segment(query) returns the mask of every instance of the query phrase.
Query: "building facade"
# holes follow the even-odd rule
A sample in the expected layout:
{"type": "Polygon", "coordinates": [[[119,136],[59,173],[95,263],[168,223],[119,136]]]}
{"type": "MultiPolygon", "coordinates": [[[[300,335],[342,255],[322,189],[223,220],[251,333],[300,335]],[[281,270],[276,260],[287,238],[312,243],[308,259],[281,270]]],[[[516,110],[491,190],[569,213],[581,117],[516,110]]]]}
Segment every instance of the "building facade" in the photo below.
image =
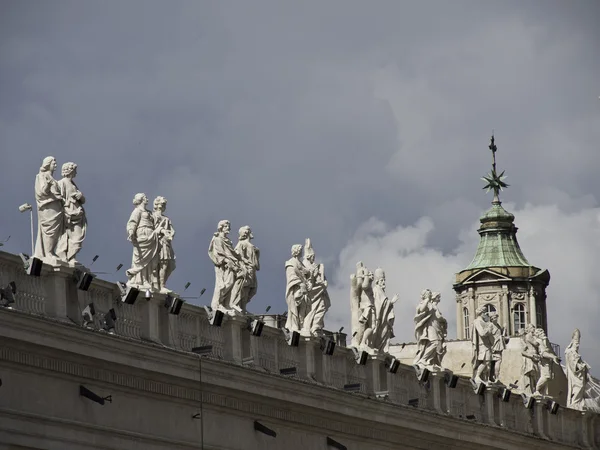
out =
{"type": "Polygon", "coordinates": [[[18,256],[0,252],[0,287],[14,281],[18,291],[12,309],[0,308],[0,416],[0,449],[145,449],[209,449],[213,450],[316,449],[544,449],[597,448],[600,444],[600,416],[562,408],[554,415],[542,401],[527,409],[518,395],[502,400],[494,389],[476,396],[467,380],[460,378],[454,387],[444,376],[432,374],[426,382],[419,382],[412,367],[402,364],[394,366],[387,355],[371,356],[365,365],[358,365],[350,349],[337,345],[332,355],[324,353],[319,338],[302,338],[298,346],[289,346],[282,330],[266,325],[259,337],[250,333],[246,319],[226,317],[220,327],[211,325],[203,308],[185,303],[178,314],[170,314],[162,294],[138,298],[133,305],[122,303],[116,284],[95,278],[87,290],[78,289],[72,268],[44,266],[40,277],[27,276],[18,256]],[[95,315],[85,324],[82,313],[93,302],[95,315]],[[111,308],[114,312],[114,335],[106,331],[111,308]]]}

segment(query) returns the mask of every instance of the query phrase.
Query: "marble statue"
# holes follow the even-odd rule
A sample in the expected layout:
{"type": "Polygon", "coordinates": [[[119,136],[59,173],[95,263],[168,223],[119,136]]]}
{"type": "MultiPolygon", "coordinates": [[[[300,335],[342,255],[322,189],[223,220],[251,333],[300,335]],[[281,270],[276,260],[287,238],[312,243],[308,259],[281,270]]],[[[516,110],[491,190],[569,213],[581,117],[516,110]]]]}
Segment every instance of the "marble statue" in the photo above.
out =
{"type": "Polygon", "coordinates": [[[155,271],[158,265],[159,243],[159,237],[162,233],[162,228],[156,228],[153,214],[146,209],[148,202],[148,198],[144,193],[139,193],[134,196],[133,202],[134,208],[126,225],[127,235],[127,239],[133,244],[132,267],[125,272],[129,279],[127,284],[136,288],[150,290],[154,288],[154,283],[155,271]]]}
{"type": "Polygon", "coordinates": [[[166,282],[176,267],[175,255],[172,246],[172,241],[175,235],[175,231],[171,221],[168,217],[164,215],[167,205],[167,199],[161,196],[157,196],[152,204],[154,208],[153,212],[154,226],[157,231],[159,244],[158,259],[158,264],[155,276],[154,288],[161,293],[167,293],[172,292],[166,286],[166,282]]]}
{"type": "Polygon", "coordinates": [[[420,369],[426,368],[433,372],[442,372],[441,363],[446,351],[445,339],[447,335],[447,322],[438,307],[441,295],[426,288],[421,295],[421,300],[416,309],[416,314],[414,318],[415,326],[415,337],[417,341],[417,353],[413,364],[420,369]]]}
{"type": "Polygon", "coordinates": [[[86,215],[83,206],[85,202],[85,198],[73,180],[77,174],[77,164],[72,162],[68,162],[62,165],[62,178],[58,183],[60,189],[61,195],[64,200],[64,231],[58,242],[57,253],[60,259],[67,262],[71,265],[79,264],[75,258],[82,247],[83,242],[86,236],[87,224],[86,215]]]}
{"type": "Polygon", "coordinates": [[[400,297],[396,293],[390,301],[386,293],[386,282],[385,273],[381,268],[375,269],[373,291],[374,305],[374,324],[371,342],[371,348],[377,352],[388,352],[390,340],[394,337],[393,329],[395,318],[394,309],[394,305],[400,297]]]}
{"type": "Polygon", "coordinates": [[[561,361],[553,351],[549,341],[543,329],[538,327],[534,332],[534,337],[538,344],[538,350],[539,360],[538,364],[540,377],[537,382],[536,389],[534,396],[539,397],[546,397],[548,393],[547,384],[554,376],[554,364],[559,365],[561,361]]]}
{"type": "Polygon", "coordinates": [[[315,253],[312,247],[310,239],[305,240],[303,264],[308,271],[308,276],[311,286],[308,292],[309,305],[310,309],[304,320],[303,329],[304,334],[315,336],[321,336],[324,326],[324,317],[331,304],[327,289],[328,285],[324,271],[324,264],[315,264],[315,253]]]}
{"type": "Polygon", "coordinates": [[[527,395],[530,396],[536,391],[536,387],[539,377],[539,371],[538,364],[540,360],[538,349],[538,344],[534,336],[535,328],[532,324],[528,324],[526,327],[519,330],[518,334],[521,339],[521,353],[522,357],[521,376],[519,383],[520,390],[527,395]]]}
{"type": "Polygon", "coordinates": [[[215,267],[215,287],[211,304],[213,310],[220,310],[230,315],[235,315],[236,311],[231,305],[233,287],[238,279],[244,279],[246,275],[246,267],[238,254],[235,250],[231,241],[228,237],[231,228],[229,220],[221,220],[218,224],[217,230],[212,237],[209,247],[208,254],[215,267]]]}
{"type": "Polygon", "coordinates": [[[288,308],[288,313],[285,327],[290,331],[296,331],[300,333],[304,326],[304,320],[310,309],[308,297],[308,293],[312,288],[312,284],[310,280],[310,273],[299,258],[302,253],[302,247],[299,243],[292,246],[292,257],[285,262],[285,276],[286,280],[285,291],[285,298],[288,308]]]}
{"type": "Polygon", "coordinates": [[[493,330],[487,311],[486,307],[482,305],[477,308],[475,312],[476,317],[473,322],[471,335],[472,347],[473,382],[480,383],[488,384],[490,379],[492,356],[492,351],[494,343],[493,330]]]}
{"type": "Polygon", "coordinates": [[[565,351],[566,370],[568,382],[567,406],[573,409],[584,410],[584,405],[585,390],[588,379],[588,373],[590,369],[589,365],[583,361],[579,353],[580,336],[580,332],[577,328],[573,333],[571,342],[565,351]]]}
{"type": "Polygon", "coordinates": [[[351,283],[350,296],[351,309],[352,331],[352,335],[351,346],[360,349],[371,347],[371,341],[375,320],[375,312],[373,288],[374,274],[366,268],[362,262],[356,263],[356,272],[350,276],[351,283]]]}
{"type": "Polygon", "coordinates": [[[498,324],[499,315],[497,312],[493,312],[489,315],[492,326],[493,345],[492,350],[492,361],[490,375],[490,380],[496,383],[500,381],[500,373],[503,353],[510,339],[507,334],[506,328],[498,324]]]}
{"type": "Polygon", "coordinates": [[[256,272],[260,270],[260,251],[251,241],[254,237],[249,226],[244,226],[239,229],[238,242],[234,250],[241,260],[242,265],[245,267],[245,277],[237,278],[232,289],[231,300],[231,307],[241,313],[246,313],[247,304],[254,296],[257,292],[257,276],[256,272]]]}
{"type": "Polygon", "coordinates": [[[591,411],[596,413],[600,413],[600,383],[592,377],[590,372],[591,368],[582,358],[579,353],[579,349],[581,334],[577,328],[572,335],[572,339],[565,351],[565,359],[568,384],[567,407],[574,409],[585,411],[591,411]]]}
{"type": "Polygon", "coordinates": [[[35,180],[35,196],[38,212],[38,234],[36,243],[34,256],[50,264],[56,264],[60,258],[57,253],[59,240],[64,231],[64,216],[63,203],[64,199],[61,193],[61,189],[58,183],[53,177],[54,172],[57,168],[57,164],[54,157],[49,156],[44,159],[35,180]]]}
{"type": "Polygon", "coordinates": [[[292,258],[285,262],[286,284],[286,294],[285,294],[288,311],[285,328],[290,331],[302,332],[305,319],[310,310],[309,299],[308,294],[312,288],[312,283],[310,279],[310,271],[305,267],[300,259],[302,251],[302,245],[296,244],[291,247],[291,254],[292,258]]]}

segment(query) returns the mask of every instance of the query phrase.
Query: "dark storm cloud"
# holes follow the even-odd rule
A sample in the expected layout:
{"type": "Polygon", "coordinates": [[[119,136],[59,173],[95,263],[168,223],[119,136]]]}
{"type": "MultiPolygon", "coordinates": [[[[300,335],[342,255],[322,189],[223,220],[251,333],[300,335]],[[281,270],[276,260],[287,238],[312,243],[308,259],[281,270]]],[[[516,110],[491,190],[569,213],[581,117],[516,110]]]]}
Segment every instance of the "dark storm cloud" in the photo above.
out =
{"type": "MultiPolygon", "coordinates": [[[[596,207],[600,105],[597,76],[600,71],[596,2],[578,2],[576,6],[547,1],[542,8],[509,1],[484,5],[479,2],[330,2],[64,2],[4,1],[0,18],[0,139],[4,173],[0,180],[1,232],[13,235],[7,250],[16,252],[29,248],[27,221],[15,208],[21,203],[33,200],[33,178],[44,156],[79,163],[78,183],[88,200],[89,233],[80,259],[84,262],[101,253],[98,265],[107,270],[131,258],[124,228],[135,192],[165,196],[178,235],[174,243],[179,265],[169,285],[177,291],[189,280],[195,288],[212,290],[214,274],[205,250],[219,219],[230,218],[234,231],[246,224],[252,226],[261,254],[260,291],[250,308],[259,311],[270,303],[277,312],[284,311],[284,265],[291,245],[311,236],[318,257],[327,261],[331,274],[345,263],[338,258],[342,249],[352,245],[356,230],[372,216],[392,225],[412,226],[424,215],[435,223],[422,245],[447,252],[456,251],[461,230],[471,229],[488,202],[477,179],[489,169],[488,137],[493,128],[497,133],[499,167],[507,170],[511,187],[505,196],[518,205],[556,203],[565,214],[596,207]]],[[[532,262],[552,270],[553,260],[532,262]]]]}

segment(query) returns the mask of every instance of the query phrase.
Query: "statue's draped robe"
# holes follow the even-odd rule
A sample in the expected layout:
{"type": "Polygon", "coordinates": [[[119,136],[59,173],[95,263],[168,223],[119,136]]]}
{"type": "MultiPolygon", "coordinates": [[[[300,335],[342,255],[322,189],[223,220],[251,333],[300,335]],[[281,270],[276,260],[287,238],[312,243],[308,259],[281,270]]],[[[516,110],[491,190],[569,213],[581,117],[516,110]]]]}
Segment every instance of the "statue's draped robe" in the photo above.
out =
{"type": "Polygon", "coordinates": [[[387,352],[389,347],[389,342],[392,337],[394,337],[393,328],[395,317],[393,305],[383,289],[376,282],[373,287],[373,291],[375,311],[375,328],[373,335],[372,347],[377,350],[387,352]]]}
{"type": "Polygon", "coordinates": [[[359,321],[361,315],[360,306],[360,300],[362,289],[361,285],[362,283],[362,278],[358,278],[354,273],[350,277],[350,282],[351,286],[350,290],[351,322],[351,329],[352,333],[351,346],[357,347],[360,345],[361,335],[359,335],[361,325],[359,321]]]}
{"type": "Polygon", "coordinates": [[[492,359],[493,367],[492,374],[490,374],[494,376],[494,381],[499,381],[499,369],[502,358],[503,351],[506,349],[505,330],[503,327],[496,323],[492,323],[492,334],[493,340],[492,355],[492,359]]]}
{"type": "Polygon", "coordinates": [[[172,245],[172,240],[175,234],[175,232],[171,220],[166,216],[154,212],[153,217],[156,230],[163,229],[162,236],[159,237],[159,251],[158,255],[159,263],[159,267],[165,267],[164,282],[165,285],[167,280],[176,267],[175,254],[172,245]]]}
{"type": "Polygon", "coordinates": [[[230,239],[217,233],[211,240],[208,252],[210,258],[215,266],[215,287],[211,304],[212,309],[222,309],[229,310],[231,306],[230,303],[232,289],[238,277],[242,276],[243,268],[239,256],[236,252],[230,239]],[[227,268],[225,264],[227,261],[227,268]]]}
{"type": "Polygon", "coordinates": [[[546,377],[550,379],[554,379],[554,373],[553,368],[554,362],[551,356],[554,356],[554,353],[547,338],[538,338],[537,340],[539,344],[538,352],[541,358],[539,364],[540,377],[546,377]]]}
{"type": "Polygon", "coordinates": [[[325,283],[324,269],[322,264],[311,263],[306,259],[302,262],[311,275],[312,287],[308,293],[310,311],[308,313],[305,319],[304,326],[305,331],[313,334],[317,333],[324,328],[324,315],[330,307],[331,303],[325,283]],[[316,276],[313,276],[314,272],[317,272],[316,276]]]}
{"type": "Polygon", "coordinates": [[[415,337],[418,344],[418,348],[414,363],[425,366],[441,366],[441,361],[444,354],[443,342],[444,342],[447,324],[446,320],[442,317],[438,310],[427,303],[421,301],[417,307],[416,314],[414,318],[415,326],[415,337]]]}
{"type": "Polygon", "coordinates": [[[496,323],[492,323],[492,335],[493,339],[492,356],[492,360],[501,360],[503,351],[506,349],[506,344],[504,332],[505,332],[504,328],[496,323]]]}
{"type": "Polygon", "coordinates": [[[285,328],[291,331],[295,331],[300,332],[302,329],[306,315],[307,315],[309,306],[307,302],[306,279],[308,272],[299,259],[292,258],[285,263],[286,281],[286,301],[288,308],[288,313],[285,328]]]}
{"type": "Polygon", "coordinates": [[[572,344],[570,344],[565,351],[565,355],[566,371],[568,383],[567,406],[574,409],[583,410],[585,402],[584,402],[587,380],[588,382],[588,370],[580,355],[576,350],[572,344]]]}
{"type": "Polygon", "coordinates": [[[129,283],[133,285],[138,285],[144,288],[151,288],[154,282],[155,273],[158,263],[159,242],[152,213],[144,209],[136,208],[133,211],[127,224],[127,230],[128,234],[133,234],[135,238],[132,242],[133,246],[132,264],[131,268],[126,271],[129,278],[129,283]]]}
{"type": "Polygon", "coordinates": [[[57,252],[60,258],[69,261],[73,260],[81,248],[86,235],[87,223],[85,211],[82,205],[86,202],[83,196],[77,201],[72,195],[80,193],[73,179],[69,178],[62,178],[58,183],[61,194],[64,200],[64,222],[65,230],[59,241],[57,252]]]}
{"type": "Polygon", "coordinates": [[[259,257],[260,259],[260,252],[258,248],[251,243],[249,239],[245,239],[238,242],[235,248],[235,252],[239,257],[245,269],[245,274],[242,278],[238,278],[235,282],[231,296],[231,304],[243,311],[246,311],[246,305],[257,292],[257,277],[256,273],[260,268],[259,257]]]}
{"type": "Polygon", "coordinates": [[[584,392],[584,409],[590,411],[600,414],[600,380],[598,380],[593,377],[588,373],[588,380],[585,385],[584,392]]]}
{"type": "Polygon", "coordinates": [[[478,316],[473,322],[471,333],[472,347],[472,362],[474,370],[478,361],[481,361],[491,363],[492,357],[492,348],[494,344],[493,339],[493,329],[485,322],[481,316],[478,316]]]}
{"type": "Polygon", "coordinates": [[[520,389],[525,393],[529,395],[533,394],[535,391],[536,385],[539,378],[539,371],[537,363],[532,360],[530,356],[537,355],[537,347],[535,343],[531,341],[529,336],[527,335],[522,338],[522,352],[523,358],[521,370],[521,374],[520,389]]]}
{"type": "Polygon", "coordinates": [[[372,283],[372,279],[370,279],[369,271],[362,265],[356,273],[351,275],[351,292],[350,297],[352,321],[352,346],[356,347],[367,346],[371,346],[371,343],[375,317],[374,310],[374,303],[372,283]]]}
{"type": "Polygon", "coordinates": [[[41,258],[56,256],[58,242],[64,231],[64,218],[63,205],[60,187],[49,171],[41,171],[36,175],[35,186],[35,197],[38,210],[38,234],[36,243],[34,256],[41,258]]]}

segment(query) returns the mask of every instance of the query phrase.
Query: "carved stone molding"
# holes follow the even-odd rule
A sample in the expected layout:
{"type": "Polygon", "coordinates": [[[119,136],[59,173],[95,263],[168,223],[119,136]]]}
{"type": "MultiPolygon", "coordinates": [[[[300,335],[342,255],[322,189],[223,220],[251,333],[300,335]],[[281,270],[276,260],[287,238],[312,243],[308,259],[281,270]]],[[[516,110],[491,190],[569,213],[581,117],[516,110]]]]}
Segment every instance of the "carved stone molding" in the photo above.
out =
{"type": "Polygon", "coordinates": [[[526,299],[526,295],[528,295],[524,292],[512,292],[511,295],[511,299],[514,300],[523,301],[526,299]]]}
{"type": "Polygon", "coordinates": [[[494,292],[495,293],[482,293],[478,294],[478,301],[482,300],[488,302],[493,301],[491,300],[496,300],[498,296],[498,293],[494,292]]]}

